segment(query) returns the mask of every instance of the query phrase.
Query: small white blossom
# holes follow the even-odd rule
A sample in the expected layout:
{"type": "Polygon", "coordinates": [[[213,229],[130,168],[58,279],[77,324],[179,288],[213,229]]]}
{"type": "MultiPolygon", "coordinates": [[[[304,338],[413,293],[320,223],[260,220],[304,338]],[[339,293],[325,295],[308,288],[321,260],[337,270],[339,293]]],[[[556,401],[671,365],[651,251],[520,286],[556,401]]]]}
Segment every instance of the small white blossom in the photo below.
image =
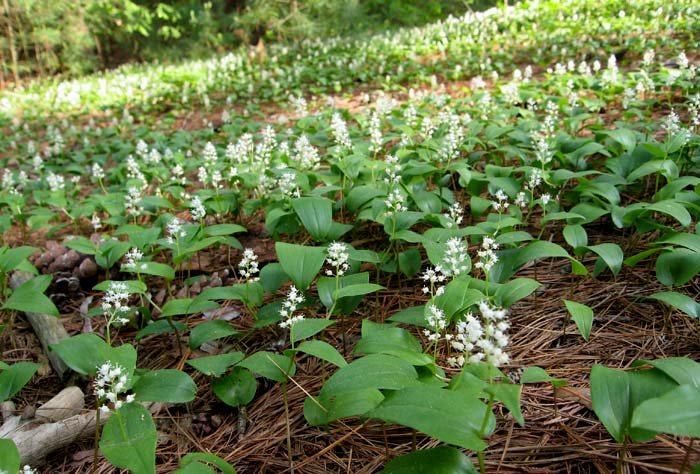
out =
{"type": "Polygon", "coordinates": [[[98,406],[102,414],[107,414],[111,411],[109,404],[113,404],[113,409],[118,410],[125,403],[131,403],[135,400],[135,396],[131,394],[126,396],[123,400],[119,399],[119,395],[125,391],[128,384],[129,378],[122,367],[109,361],[98,367],[97,376],[94,383],[94,392],[97,398],[98,406]]]}
{"type": "Polygon", "coordinates": [[[240,275],[248,281],[256,281],[260,279],[255,276],[259,271],[258,262],[258,257],[251,248],[246,248],[243,253],[243,257],[241,261],[238,265],[238,270],[240,275]]]}
{"type": "Polygon", "coordinates": [[[199,221],[203,219],[206,215],[206,210],[201,200],[197,195],[192,200],[190,204],[190,213],[192,217],[195,221],[199,221]]]}
{"type": "Polygon", "coordinates": [[[294,315],[294,313],[297,309],[298,305],[302,303],[304,299],[295,286],[291,286],[287,298],[283,303],[280,312],[282,320],[279,324],[281,328],[288,328],[292,326],[296,323],[304,319],[304,315],[294,315]]]}
{"type": "Polygon", "coordinates": [[[333,270],[329,269],[325,271],[328,276],[342,276],[350,268],[348,263],[349,257],[348,248],[347,244],[340,242],[332,242],[328,248],[328,257],[325,259],[327,264],[333,267],[333,270]]]}

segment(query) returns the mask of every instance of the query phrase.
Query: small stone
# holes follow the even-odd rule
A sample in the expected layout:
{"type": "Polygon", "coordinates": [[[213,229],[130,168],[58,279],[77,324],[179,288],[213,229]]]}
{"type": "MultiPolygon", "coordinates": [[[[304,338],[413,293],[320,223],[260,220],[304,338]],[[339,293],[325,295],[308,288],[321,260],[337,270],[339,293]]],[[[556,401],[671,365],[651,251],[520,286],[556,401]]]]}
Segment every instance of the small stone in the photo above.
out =
{"type": "Polygon", "coordinates": [[[80,264],[76,271],[76,276],[81,279],[86,279],[94,277],[97,274],[98,268],[97,264],[90,258],[85,258],[80,264]]]}

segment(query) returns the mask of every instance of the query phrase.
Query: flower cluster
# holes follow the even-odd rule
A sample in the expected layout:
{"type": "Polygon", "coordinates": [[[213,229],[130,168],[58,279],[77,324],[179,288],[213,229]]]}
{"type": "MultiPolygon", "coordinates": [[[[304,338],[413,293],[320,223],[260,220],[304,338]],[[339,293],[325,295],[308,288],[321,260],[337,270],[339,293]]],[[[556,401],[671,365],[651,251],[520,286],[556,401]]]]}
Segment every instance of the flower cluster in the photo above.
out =
{"type": "Polygon", "coordinates": [[[292,326],[296,323],[304,319],[304,315],[294,315],[294,313],[297,309],[298,305],[302,303],[304,299],[296,287],[292,285],[286,299],[283,303],[280,312],[282,320],[279,324],[281,328],[288,328],[292,326]]]}
{"type": "Polygon", "coordinates": [[[482,241],[481,249],[476,252],[480,260],[475,265],[476,268],[483,269],[487,274],[493,266],[498,262],[498,257],[494,251],[500,247],[492,237],[485,236],[482,241]]]}
{"type": "Polygon", "coordinates": [[[447,275],[440,265],[434,267],[430,267],[421,275],[421,279],[425,282],[426,286],[421,289],[424,294],[430,294],[432,297],[441,295],[444,291],[444,286],[442,285],[446,280],[448,275],[447,275]]]}
{"type": "Polygon", "coordinates": [[[333,267],[333,270],[329,269],[326,270],[326,275],[331,276],[342,276],[349,268],[348,260],[349,258],[348,248],[347,244],[340,242],[332,242],[328,248],[328,257],[325,259],[327,264],[333,267]]]}
{"type": "Polygon", "coordinates": [[[190,213],[193,219],[197,221],[204,219],[206,215],[206,210],[201,200],[198,196],[194,196],[190,204],[190,213]]]}
{"type": "Polygon", "coordinates": [[[466,362],[471,363],[486,362],[497,367],[509,362],[509,356],[504,350],[508,343],[508,337],[506,333],[509,327],[506,310],[493,307],[484,300],[479,305],[480,318],[475,317],[471,312],[467,313],[465,320],[457,322],[456,331],[451,342],[452,348],[459,352],[459,355],[448,358],[448,363],[453,366],[463,366],[466,362]]]}
{"type": "Polygon", "coordinates": [[[125,324],[130,321],[124,316],[130,309],[128,302],[130,295],[126,283],[122,282],[112,281],[106,292],[101,305],[102,310],[108,315],[110,324],[115,322],[125,324]]]}
{"type": "Polygon", "coordinates": [[[167,242],[173,244],[181,238],[185,237],[186,233],[183,227],[183,223],[176,217],[168,223],[166,228],[167,242]]]}
{"type": "Polygon", "coordinates": [[[119,395],[126,391],[128,380],[128,375],[122,367],[109,361],[98,367],[97,377],[94,384],[94,393],[97,397],[100,411],[104,414],[108,414],[112,409],[117,410],[122,407],[124,403],[132,403],[136,397],[132,394],[126,395],[127,396],[120,400],[119,395]]]}
{"type": "Polygon", "coordinates": [[[386,166],[385,170],[386,176],[384,179],[385,183],[392,185],[396,185],[400,181],[401,177],[401,165],[397,156],[393,155],[387,155],[385,159],[386,166]]]}
{"type": "Polygon", "coordinates": [[[347,129],[347,125],[339,113],[334,113],[331,119],[331,128],[335,140],[341,148],[352,149],[352,143],[347,129]]]}
{"type": "Polygon", "coordinates": [[[508,206],[509,206],[508,197],[502,189],[498,189],[495,195],[496,201],[492,205],[494,209],[500,214],[503,211],[507,210],[508,206]]]}
{"type": "Polygon", "coordinates": [[[450,221],[446,223],[446,228],[452,228],[459,227],[463,220],[464,210],[461,205],[457,201],[448,208],[447,212],[441,215],[450,221]]]}
{"type": "MultiPolygon", "coordinates": [[[[442,333],[445,331],[447,324],[444,311],[432,304],[428,306],[428,314],[426,315],[426,319],[429,328],[423,330],[424,335],[426,336],[431,343],[437,343],[441,338],[442,333]]],[[[453,335],[449,334],[444,336],[448,341],[452,339],[453,335]]]]}
{"type": "Polygon", "coordinates": [[[134,247],[127,252],[124,256],[126,261],[123,265],[124,268],[132,270],[137,270],[137,264],[142,260],[144,256],[142,252],[138,248],[134,247]]]}
{"type": "Polygon", "coordinates": [[[238,265],[238,270],[241,276],[248,281],[255,281],[259,280],[259,277],[254,276],[259,272],[258,257],[251,248],[246,248],[243,253],[243,257],[241,261],[238,265]]]}
{"type": "Polygon", "coordinates": [[[467,244],[459,238],[454,237],[449,239],[446,243],[446,248],[443,261],[445,266],[445,273],[454,277],[458,276],[463,273],[467,272],[469,268],[467,264],[469,260],[468,253],[467,244]]]}
{"type": "Polygon", "coordinates": [[[386,206],[385,214],[389,217],[392,217],[399,213],[407,211],[407,208],[405,204],[405,198],[398,189],[393,189],[395,190],[390,191],[387,197],[384,202],[386,206]]]}

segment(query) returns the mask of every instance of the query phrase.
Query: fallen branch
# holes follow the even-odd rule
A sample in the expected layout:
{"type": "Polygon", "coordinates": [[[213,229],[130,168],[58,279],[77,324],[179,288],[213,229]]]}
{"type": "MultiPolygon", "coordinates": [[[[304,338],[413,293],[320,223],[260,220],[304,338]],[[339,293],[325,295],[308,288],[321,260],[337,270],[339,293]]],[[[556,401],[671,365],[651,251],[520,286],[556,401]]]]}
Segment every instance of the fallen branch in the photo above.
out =
{"type": "MultiPolygon", "coordinates": [[[[47,356],[52,366],[59,378],[63,378],[64,374],[68,371],[68,367],[58,355],[50,350],[49,346],[69,337],[67,332],[59,319],[49,315],[29,312],[25,314],[33,329],[40,341],[44,352],[47,356]]],[[[32,278],[32,273],[19,271],[13,274],[10,280],[10,286],[13,290],[32,278]]]]}
{"type": "MultiPolygon", "coordinates": [[[[49,454],[76,441],[80,438],[95,432],[95,411],[84,414],[78,414],[84,409],[84,393],[77,387],[67,387],[37,410],[34,418],[26,420],[19,416],[10,416],[5,418],[5,422],[0,429],[0,437],[11,439],[16,445],[20,453],[22,464],[36,465],[49,454]]],[[[103,416],[101,423],[106,421],[103,416]]]]}

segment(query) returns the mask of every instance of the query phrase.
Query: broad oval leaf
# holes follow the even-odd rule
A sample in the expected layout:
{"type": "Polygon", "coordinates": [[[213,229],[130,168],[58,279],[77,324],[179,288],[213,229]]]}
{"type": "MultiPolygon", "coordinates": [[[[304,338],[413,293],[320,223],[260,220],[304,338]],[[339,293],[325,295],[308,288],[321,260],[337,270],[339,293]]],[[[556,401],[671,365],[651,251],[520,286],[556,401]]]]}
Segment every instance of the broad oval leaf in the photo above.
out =
{"type": "Polygon", "coordinates": [[[406,388],[387,394],[384,399],[376,408],[369,412],[368,416],[399,424],[413,428],[441,441],[465,448],[481,451],[488,446],[481,438],[480,430],[486,416],[487,418],[485,436],[491,433],[495,426],[495,418],[484,403],[476,398],[466,397],[463,392],[446,390],[429,386],[419,386],[406,388]]]}
{"type": "Polygon", "coordinates": [[[194,400],[197,390],[197,386],[189,375],[179,370],[171,369],[160,369],[158,370],[150,370],[141,375],[133,385],[132,389],[136,396],[137,400],[155,402],[184,403],[194,400]]]}
{"type": "Polygon", "coordinates": [[[460,450],[446,446],[441,446],[436,448],[416,451],[410,453],[393,459],[388,463],[381,472],[381,474],[423,474],[427,473],[436,474],[476,474],[474,467],[470,460],[460,450]]]}
{"type": "Polygon", "coordinates": [[[103,428],[99,446],[103,454],[114,466],[126,469],[139,474],[155,474],[155,453],[157,441],[157,433],[155,425],[148,410],[138,403],[129,403],[124,405],[110,416],[103,428]]]}

